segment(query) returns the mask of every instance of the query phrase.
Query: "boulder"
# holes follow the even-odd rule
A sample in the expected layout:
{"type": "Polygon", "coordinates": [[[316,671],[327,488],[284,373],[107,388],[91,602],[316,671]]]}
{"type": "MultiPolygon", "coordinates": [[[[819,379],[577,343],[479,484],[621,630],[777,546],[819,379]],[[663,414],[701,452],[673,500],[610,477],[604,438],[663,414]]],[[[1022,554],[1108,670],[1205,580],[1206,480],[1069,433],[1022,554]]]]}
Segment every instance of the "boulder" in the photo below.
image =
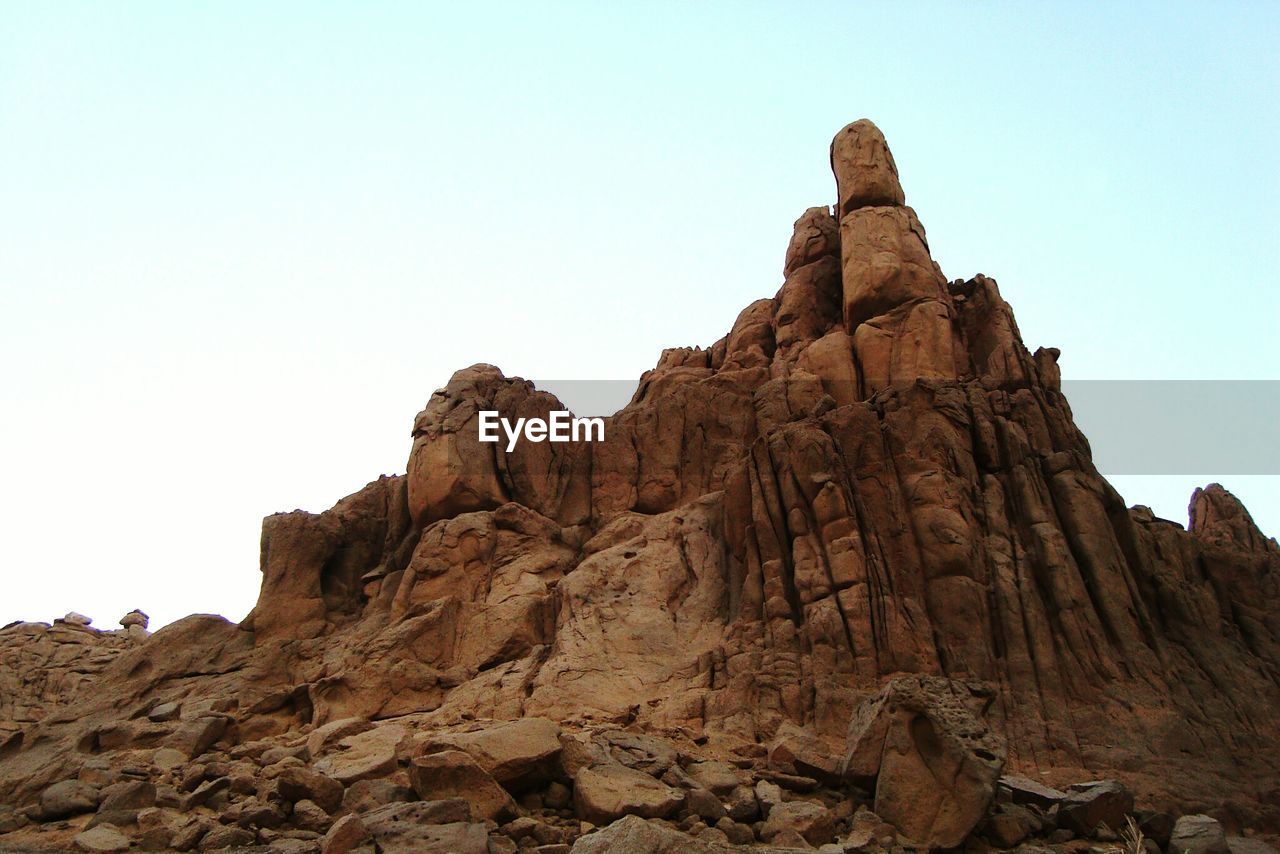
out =
{"type": "Polygon", "coordinates": [[[330,750],[314,764],[315,769],[346,785],[360,780],[384,777],[396,769],[401,750],[409,743],[410,733],[405,727],[387,724],[341,738],[338,742],[336,750],[330,750]]]}
{"type": "Polygon", "coordinates": [[[868,119],[861,119],[848,125],[836,134],[830,146],[831,167],[837,183],[838,211],[841,216],[858,208],[877,205],[900,206],[904,204],[905,198],[899,179],[897,167],[884,136],[878,127],[868,119]]]}
{"type": "MultiPolygon", "coordinates": [[[[437,801],[453,799],[464,799],[470,804],[473,815],[478,819],[501,821],[514,817],[519,809],[510,795],[466,752],[450,750],[418,757],[412,761],[409,774],[412,787],[419,797],[426,801],[437,801]]],[[[394,815],[398,804],[384,808],[394,815]]]]}
{"type": "Polygon", "coordinates": [[[349,717],[330,721],[312,731],[307,737],[306,746],[307,757],[313,760],[320,758],[330,747],[344,738],[366,732],[373,728],[373,724],[364,718],[349,717]]]}
{"type": "Polygon", "coordinates": [[[471,804],[463,798],[451,798],[442,800],[430,800],[407,802],[390,804],[371,811],[365,815],[366,825],[372,829],[399,823],[408,822],[419,824],[428,824],[467,823],[473,820],[471,804]]]}
{"type": "Polygon", "coordinates": [[[1175,823],[1174,817],[1165,812],[1146,812],[1139,814],[1138,828],[1145,838],[1153,840],[1162,850],[1167,848],[1175,823]]]}
{"type": "Polygon", "coordinates": [[[430,753],[445,749],[457,749],[468,753],[496,780],[511,791],[520,791],[543,785],[548,781],[556,766],[556,761],[561,751],[560,729],[557,724],[545,718],[529,717],[472,732],[443,734],[432,738],[423,745],[423,752],[430,753]]]}
{"type": "Polygon", "coordinates": [[[703,761],[691,763],[685,771],[699,785],[720,796],[728,795],[742,783],[739,773],[732,765],[719,761],[703,761]]]}
{"type": "Polygon", "coordinates": [[[684,792],[666,785],[643,772],[620,765],[606,764],[581,768],[575,776],[573,797],[575,809],[579,818],[601,826],[624,816],[631,815],[647,818],[661,818],[674,814],[684,802],[684,792]]]}
{"type": "Polygon", "coordinates": [[[171,845],[173,849],[180,851],[187,851],[194,850],[203,838],[213,828],[213,822],[208,818],[201,816],[195,816],[174,831],[171,838],[171,845]]]}
{"type": "Polygon", "coordinates": [[[1207,815],[1196,814],[1180,816],[1176,821],[1168,845],[1169,851],[1179,854],[1232,854],[1224,830],[1218,821],[1207,815]]]}
{"type": "Polygon", "coordinates": [[[1000,790],[1007,792],[1011,801],[1016,804],[1031,804],[1044,809],[1049,809],[1057,805],[1066,798],[1066,793],[1054,788],[1047,786],[1025,777],[1016,775],[1005,775],[1000,777],[998,783],[1000,790]]]}
{"type": "Polygon", "coordinates": [[[399,808],[406,805],[395,805],[372,812],[363,817],[364,824],[382,854],[416,854],[420,852],[438,851],[456,854],[489,854],[489,835],[485,824],[464,821],[439,824],[428,824],[417,821],[414,815],[399,808]]]}
{"type": "Polygon", "coordinates": [[[190,758],[198,757],[210,749],[226,731],[228,724],[227,718],[220,715],[210,715],[197,718],[183,722],[168,740],[167,746],[183,753],[190,758]]]}
{"type": "Polygon", "coordinates": [[[126,780],[107,787],[101,790],[100,812],[127,810],[137,811],[155,805],[157,790],[155,784],[147,780],[126,780]]]}
{"type": "Polygon", "coordinates": [[[786,831],[793,831],[810,844],[817,846],[831,842],[835,835],[835,821],[831,812],[820,804],[807,801],[789,801],[777,805],[772,808],[761,830],[761,838],[767,841],[772,841],[786,831]]]}
{"type": "Polygon", "coordinates": [[[295,803],[302,800],[310,800],[330,814],[336,812],[343,803],[344,791],[343,784],[321,772],[302,767],[291,767],[283,770],[277,778],[277,786],[280,796],[289,803],[295,803]]]}
{"type": "Polygon", "coordinates": [[[290,823],[298,829],[322,834],[326,833],[333,823],[330,813],[311,800],[303,799],[294,803],[290,817],[290,823]]]}
{"type": "Polygon", "coordinates": [[[1276,848],[1257,838],[1227,836],[1227,842],[1232,854],[1277,854],[1276,848]]]}
{"type": "Polygon", "coordinates": [[[165,722],[177,719],[181,711],[181,703],[175,702],[162,702],[151,708],[147,715],[148,720],[155,722],[165,722]]]}
{"type": "Polygon", "coordinates": [[[147,614],[138,609],[134,609],[126,614],[120,619],[119,624],[126,629],[135,626],[145,630],[149,624],[149,618],[147,614]]]}
{"type": "MultiPolygon", "coordinates": [[[[757,796],[756,790],[749,786],[741,785],[734,788],[728,795],[724,803],[729,818],[736,822],[749,824],[760,817],[761,806],[757,796]]],[[[766,785],[777,788],[774,784],[761,781],[766,785]]]]}
{"type": "Polygon", "coordinates": [[[99,854],[110,854],[127,851],[131,846],[131,840],[112,824],[102,824],[77,834],[73,839],[73,844],[77,850],[99,854]]]}
{"type": "Polygon", "coordinates": [[[198,845],[198,851],[218,851],[226,849],[236,849],[250,846],[255,842],[256,836],[252,831],[238,826],[213,826],[205,834],[201,836],[198,845]]]}
{"type": "Polygon", "coordinates": [[[928,847],[947,848],[958,846],[983,817],[993,798],[1005,757],[1005,745],[971,709],[976,699],[973,687],[936,676],[897,677],[857,708],[850,722],[842,771],[850,783],[875,786],[874,812],[911,839],[928,847]]]}
{"type": "Polygon", "coordinates": [[[59,819],[96,810],[99,802],[99,790],[92,786],[77,780],[65,780],[49,786],[42,791],[39,799],[40,817],[46,821],[59,819]]]}
{"type": "Polygon", "coordinates": [[[355,814],[348,814],[336,820],[323,837],[321,845],[321,854],[347,854],[371,838],[370,834],[361,817],[355,814]]]}
{"type": "Polygon", "coordinates": [[[1029,808],[1018,804],[1009,803],[999,805],[987,819],[984,835],[995,847],[1007,849],[1013,848],[1041,829],[1043,823],[1029,808]]]}
{"type": "Polygon", "coordinates": [[[833,750],[818,739],[810,732],[787,721],[778,730],[770,744],[768,756],[771,765],[791,773],[813,778],[829,785],[838,785],[841,775],[839,751],[833,750]]]}
{"type": "MultiPolygon", "coordinates": [[[[705,841],[692,837],[658,821],[649,821],[635,815],[628,815],[601,829],[578,838],[571,850],[572,854],[731,854],[739,849],[731,845],[705,841]]],[[[754,851],[768,851],[768,848],[755,848],[754,851]]]]}
{"type": "Polygon", "coordinates": [[[677,752],[673,746],[665,740],[644,734],[621,730],[607,730],[597,736],[598,741],[603,745],[608,755],[614,760],[625,767],[641,771],[655,777],[659,777],[677,761],[677,752]]]}
{"type": "Polygon", "coordinates": [[[684,808],[691,813],[696,815],[709,824],[713,824],[727,815],[726,808],[721,802],[711,791],[701,788],[687,790],[684,808]]]}
{"type": "Polygon", "coordinates": [[[1104,824],[1113,832],[1118,832],[1125,827],[1125,819],[1134,809],[1134,799],[1132,793],[1120,782],[1113,780],[1103,780],[1077,784],[1070,787],[1065,798],[1060,803],[1056,821],[1059,827],[1070,831],[1079,837],[1091,837],[1100,824],[1104,824]]]}
{"type": "Polygon", "coordinates": [[[782,788],[775,783],[768,780],[759,780],[754,787],[755,798],[761,814],[766,819],[773,808],[783,802],[782,788]]]}
{"type": "Polygon", "coordinates": [[[412,789],[390,779],[359,780],[347,788],[343,798],[343,808],[348,811],[357,812],[367,812],[388,804],[413,800],[416,796],[412,789]]]}

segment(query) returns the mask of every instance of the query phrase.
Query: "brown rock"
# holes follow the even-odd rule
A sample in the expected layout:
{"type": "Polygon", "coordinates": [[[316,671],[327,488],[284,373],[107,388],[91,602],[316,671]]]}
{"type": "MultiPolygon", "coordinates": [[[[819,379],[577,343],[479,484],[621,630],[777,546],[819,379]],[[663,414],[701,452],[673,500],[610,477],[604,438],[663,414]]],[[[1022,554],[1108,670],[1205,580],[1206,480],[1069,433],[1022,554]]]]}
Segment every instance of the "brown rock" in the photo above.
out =
{"type": "Polygon", "coordinates": [[[40,817],[46,821],[59,819],[96,810],[99,799],[99,791],[94,787],[76,780],[64,780],[45,788],[40,794],[40,817]]]}
{"type": "Polygon", "coordinates": [[[369,812],[366,816],[367,823],[370,827],[403,822],[410,822],[420,824],[442,824],[462,822],[471,822],[473,818],[471,807],[468,801],[462,798],[451,798],[442,800],[419,801],[391,804],[369,812]]]}
{"type": "MultiPolygon", "coordinates": [[[[660,822],[648,821],[635,815],[628,815],[610,824],[606,827],[581,837],[575,842],[571,850],[573,854],[729,854],[737,849],[728,845],[703,841],[680,832],[660,822]]],[[[765,848],[757,850],[767,851],[772,849],[765,848]]]]}
{"type": "Polygon", "coordinates": [[[198,851],[217,851],[227,849],[241,848],[252,844],[257,839],[253,832],[237,826],[214,826],[201,836],[198,845],[198,851]]]}
{"type": "Polygon", "coordinates": [[[1000,777],[998,782],[1000,789],[1008,791],[1011,801],[1016,804],[1031,804],[1044,809],[1048,809],[1058,805],[1067,797],[1066,793],[1024,777],[1016,775],[1005,775],[1000,777]]]}
{"type": "Polygon", "coordinates": [[[322,854],[346,854],[359,846],[371,837],[360,816],[355,814],[348,814],[335,821],[323,838],[321,848],[322,854]]]}
{"type": "Polygon", "coordinates": [[[841,216],[859,208],[870,206],[902,206],[905,200],[898,176],[898,170],[883,134],[874,123],[866,119],[861,119],[848,125],[837,133],[831,144],[830,159],[837,183],[838,209],[841,216]]]}
{"type": "Polygon", "coordinates": [[[718,795],[728,795],[741,785],[742,781],[737,771],[728,763],[717,761],[703,761],[690,764],[687,769],[688,775],[700,785],[718,795]]]}
{"type": "Polygon", "coordinates": [[[315,763],[316,770],[331,777],[344,786],[360,780],[372,779],[388,775],[398,767],[398,757],[409,741],[410,734],[404,727],[384,724],[373,729],[343,738],[339,743],[340,750],[329,752],[315,763]]]}
{"type": "Polygon", "coordinates": [[[488,854],[489,834],[484,824],[465,822],[455,822],[439,824],[425,824],[417,822],[414,816],[404,811],[408,805],[392,805],[365,816],[364,823],[380,851],[386,854],[409,854],[422,851],[446,851],[458,854],[488,854]]]}
{"type": "MultiPolygon", "coordinates": [[[[475,818],[500,821],[516,816],[518,809],[510,795],[469,755],[460,751],[444,751],[415,758],[410,767],[410,779],[413,790],[425,801],[436,801],[459,798],[467,800],[475,818]]],[[[395,810],[399,805],[394,805],[383,810],[395,810]]]]}
{"type": "Polygon", "coordinates": [[[167,746],[183,753],[190,758],[194,758],[208,751],[226,731],[228,720],[222,716],[203,716],[182,723],[168,741],[167,746]]]}
{"type": "Polygon", "coordinates": [[[1175,824],[1169,842],[1169,850],[1189,854],[1228,854],[1231,850],[1222,826],[1217,820],[1205,815],[1182,815],[1175,824]]]}
{"type": "Polygon", "coordinates": [[[805,801],[791,801],[775,805],[769,812],[768,818],[761,829],[761,838],[767,841],[775,841],[786,831],[792,831],[814,846],[826,844],[835,837],[835,821],[829,810],[819,804],[805,801]]]}
{"type": "Polygon", "coordinates": [[[853,781],[875,780],[875,812],[910,838],[926,846],[949,848],[960,844],[983,816],[992,800],[1005,757],[1005,746],[968,707],[975,697],[967,686],[936,677],[903,677],[890,681],[880,692],[860,706],[850,722],[844,768],[846,777],[853,781]]]}
{"type": "Polygon", "coordinates": [[[1124,785],[1113,779],[1073,785],[1059,806],[1057,817],[1058,826],[1071,831],[1080,837],[1092,837],[1099,824],[1105,824],[1111,831],[1116,832],[1124,828],[1126,816],[1133,812],[1134,798],[1124,785]]]}
{"type": "Polygon", "coordinates": [[[131,780],[118,783],[104,788],[101,792],[100,812],[127,810],[137,811],[155,805],[156,795],[156,787],[154,783],[144,780],[131,780]]]}
{"type": "Polygon", "coordinates": [[[126,851],[132,846],[130,840],[114,826],[110,824],[102,824],[78,834],[73,839],[74,846],[78,850],[100,854],[107,854],[126,851]]]}
{"type": "Polygon", "coordinates": [[[784,722],[770,744],[768,757],[771,765],[802,776],[808,776],[831,785],[837,785],[842,777],[841,763],[839,753],[817,739],[809,732],[789,722],[784,722]]]}
{"type": "Polygon", "coordinates": [[[292,767],[284,770],[277,778],[278,791],[283,799],[290,803],[295,803],[302,800],[310,800],[328,813],[335,813],[343,803],[344,789],[343,784],[322,773],[301,767],[292,767]]]}
{"type": "MultiPolygon", "coordinates": [[[[924,229],[911,207],[873,207],[860,209],[844,216],[841,221],[843,300],[845,328],[852,334],[860,324],[914,301],[929,300],[945,306],[944,282],[930,256],[924,229]]],[[[932,347],[919,348],[927,354],[932,347]]]]}
{"type": "Polygon", "coordinates": [[[333,822],[329,812],[310,800],[303,799],[295,803],[289,818],[291,823],[297,828],[322,834],[328,831],[333,822]]]}
{"type": "Polygon", "coordinates": [[[656,780],[644,772],[613,764],[603,764],[580,769],[574,777],[574,805],[578,817],[598,825],[606,824],[628,814],[645,818],[661,818],[674,814],[684,802],[684,793],[656,780]]]}
{"type": "Polygon", "coordinates": [[[687,790],[684,805],[685,809],[701,818],[709,824],[713,824],[727,815],[726,808],[712,792],[701,788],[687,790]]]}
{"type": "Polygon", "coordinates": [[[342,805],[345,810],[363,813],[393,803],[413,800],[417,795],[408,787],[387,779],[359,780],[347,787],[343,799],[342,805]]]}
{"type": "Polygon", "coordinates": [[[1041,829],[1042,823],[1029,809],[1015,804],[1002,804],[986,821],[985,837],[996,847],[1004,849],[1014,848],[1029,836],[1041,829]]]}
{"type": "Polygon", "coordinates": [[[423,748],[430,753],[443,748],[453,748],[468,753],[498,782],[510,790],[517,791],[544,784],[552,772],[561,749],[559,726],[550,720],[530,717],[472,732],[441,735],[430,740],[423,748]]]}
{"type": "Polygon", "coordinates": [[[174,849],[180,851],[187,851],[194,850],[202,838],[213,827],[213,823],[207,818],[198,816],[190,819],[173,833],[171,844],[174,849]]]}
{"type": "Polygon", "coordinates": [[[308,735],[306,744],[307,756],[312,759],[318,759],[332,747],[345,738],[366,732],[373,728],[373,724],[364,718],[349,717],[331,721],[315,729],[308,735]]]}
{"type": "Polygon", "coordinates": [[[146,629],[149,624],[149,618],[147,614],[137,609],[134,609],[122,617],[119,622],[121,626],[127,629],[131,627],[136,626],[142,629],[146,629]]]}
{"type": "MultiPolygon", "coordinates": [[[[903,203],[896,168],[879,132],[867,124],[844,131],[831,150],[838,183],[835,215],[814,207],[795,223],[776,296],[751,301],[715,344],[665,350],[598,442],[479,447],[473,427],[479,409],[534,416],[561,404],[550,394],[484,365],[460,372],[418,417],[406,475],[378,479],[323,513],[283,513],[264,521],[259,604],[241,624],[198,614],[155,632],[100,632],[81,619],[0,627],[0,802],[15,806],[3,827],[40,815],[40,792],[62,779],[107,786],[129,777],[157,783],[156,804],[178,805],[173,768],[208,766],[182,778],[192,806],[233,810],[250,795],[272,801],[281,772],[304,762],[347,763],[351,778],[385,773],[387,798],[408,782],[409,743],[366,745],[326,726],[344,719],[411,727],[419,741],[537,715],[561,726],[563,749],[550,771],[562,782],[609,762],[686,787],[704,748],[795,796],[821,797],[824,753],[807,759],[795,744],[839,745],[858,705],[890,678],[917,675],[996,687],[957,701],[1008,742],[1012,765],[1033,780],[1117,776],[1144,802],[1187,813],[1212,805],[1241,826],[1275,830],[1280,744],[1280,628],[1275,619],[1280,551],[1227,490],[1213,484],[1194,495],[1187,530],[1126,504],[1097,471],[1063,392],[1056,348],[1027,349],[995,281],[980,274],[947,282],[931,258],[920,221],[903,203]],[[146,712],[180,701],[179,718],[149,721],[146,712]],[[184,761],[158,758],[180,732],[184,761]]],[[[948,730],[926,713],[914,732],[899,714],[853,763],[884,809],[897,800],[918,802],[917,821],[958,826],[986,789],[965,774],[925,788],[926,770],[965,755],[945,749],[930,757],[925,729],[948,730]]],[[[733,788],[725,808],[742,818],[762,805],[733,788]]],[[[552,779],[538,758],[528,798],[552,779]]],[[[192,848],[198,830],[181,827],[172,838],[192,848]]],[[[43,831],[19,825],[20,843],[43,831]]]]}

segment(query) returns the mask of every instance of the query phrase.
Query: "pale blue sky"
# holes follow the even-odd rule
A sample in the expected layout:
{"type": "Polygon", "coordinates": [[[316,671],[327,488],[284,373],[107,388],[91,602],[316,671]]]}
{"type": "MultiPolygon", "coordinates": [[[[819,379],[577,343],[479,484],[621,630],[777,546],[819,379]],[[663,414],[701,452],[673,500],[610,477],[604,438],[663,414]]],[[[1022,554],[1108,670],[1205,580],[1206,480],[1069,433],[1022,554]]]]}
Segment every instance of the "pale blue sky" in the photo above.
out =
{"type": "MultiPolygon", "coordinates": [[[[413,415],[454,369],[482,360],[531,378],[635,378],[665,346],[713,343],[749,301],[775,293],[792,221],[807,207],[834,200],[826,147],[841,125],[866,115],[882,126],[945,274],[996,276],[1030,346],[1059,346],[1067,378],[1280,379],[1280,168],[1280,3],[1249,4],[519,4],[153,3],[0,3],[0,465],[6,587],[0,622],[82,610],[108,626],[134,606],[163,623],[196,609],[241,617],[256,597],[259,517],[280,509],[322,510],[380,473],[403,471],[413,415]]],[[[1116,478],[1124,497],[1182,521],[1191,487],[1211,477],[1116,478]]],[[[1267,533],[1280,534],[1280,478],[1222,477],[1249,505],[1267,533]]]]}

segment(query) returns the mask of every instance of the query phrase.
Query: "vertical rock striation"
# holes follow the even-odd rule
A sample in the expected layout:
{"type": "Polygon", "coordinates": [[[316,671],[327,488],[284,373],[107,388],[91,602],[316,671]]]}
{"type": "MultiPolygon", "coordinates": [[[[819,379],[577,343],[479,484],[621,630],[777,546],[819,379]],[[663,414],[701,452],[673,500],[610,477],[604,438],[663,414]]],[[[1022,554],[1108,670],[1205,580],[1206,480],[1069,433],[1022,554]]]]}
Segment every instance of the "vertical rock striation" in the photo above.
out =
{"type": "MultiPolygon", "coordinates": [[[[1196,491],[1189,530],[1126,505],[1097,471],[1060,388],[1056,349],[1027,350],[993,278],[947,281],[933,260],[882,133],[865,119],[842,129],[830,146],[837,205],[804,211],[785,252],[781,290],[744,308],[725,337],[708,348],[671,348],[642,379],[632,402],[606,421],[605,442],[501,446],[476,442],[477,412],[492,408],[513,419],[563,408],[554,397],[484,364],[459,371],[416,418],[406,476],[379,479],[325,513],[274,515],[264,523],[261,599],[234,639],[211,627],[218,652],[181,653],[193,633],[165,629],[92,676],[99,691],[77,693],[76,714],[5,722],[10,760],[0,770],[0,796],[21,799],[75,762],[67,746],[117,724],[122,706],[236,693],[232,738],[263,737],[359,718],[411,717],[424,730],[536,715],[569,726],[623,725],[638,733],[676,733],[732,751],[785,742],[791,768],[835,773],[826,758],[853,752],[855,712],[881,728],[874,775],[888,763],[885,791],[910,799],[918,769],[936,766],[974,779],[976,788],[937,795],[916,833],[954,845],[985,807],[1004,752],[948,743],[937,711],[912,707],[903,677],[927,677],[932,691],[983,697],[982,723],[1007,744],[1007,766],[1051,783],[1105,775],[1124,779],[1147,805],[1211,807],[1261,826],[1280,827],[1280,549],[1220,485],[1196,491]]],[[[0,634],[8,649],[43,640],[21,627],[0,634]]],[[[596,777],[620,777],[603,755],[580,758],[596,777]]],[[[138,726],[115,740],[162,738],[138,726]]]]}

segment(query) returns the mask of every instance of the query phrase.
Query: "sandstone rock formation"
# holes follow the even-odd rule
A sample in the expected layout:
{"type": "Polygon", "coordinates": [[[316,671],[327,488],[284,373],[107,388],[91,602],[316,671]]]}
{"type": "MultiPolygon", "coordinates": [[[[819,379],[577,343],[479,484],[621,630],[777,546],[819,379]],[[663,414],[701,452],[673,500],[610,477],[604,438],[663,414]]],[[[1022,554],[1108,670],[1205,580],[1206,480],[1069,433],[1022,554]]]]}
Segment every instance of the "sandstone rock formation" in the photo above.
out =
{"type": "Polygon", "coordinates": [[[830,149],[838,204],[804,211],[786,250],[778,295],[750,304],[716,344],[666,350],[626,407],[607,419],[605,442],[479,444],[478,411],[524,418],[564,407],[550,394],[485,364],[459,371],[414,420],[406,475],[380,478],[323,513],[287,512],[263,522],[260,600],[242,624],[198,614],[148,635],[140,612],[114,633],[75,620],[0,629],[0,847],[118,846],[118,834],[151,851],[268,843],[273,850],[720,850],[741,844],[951,847],[975,838],[999,847],[1085,836],[1114,841],[1123,817],[1172,834],[1173,815],[1206,814],[1231,833],[1280,832],[1280,549],[1221,485],[1196,491],[1188,529],[1126,506],[1097,470],[1060,387],[1056,349],[1027,350],[993,279],[946,280],[933,258],[883,135],[865,119],[840,131],[830,149]]]}

